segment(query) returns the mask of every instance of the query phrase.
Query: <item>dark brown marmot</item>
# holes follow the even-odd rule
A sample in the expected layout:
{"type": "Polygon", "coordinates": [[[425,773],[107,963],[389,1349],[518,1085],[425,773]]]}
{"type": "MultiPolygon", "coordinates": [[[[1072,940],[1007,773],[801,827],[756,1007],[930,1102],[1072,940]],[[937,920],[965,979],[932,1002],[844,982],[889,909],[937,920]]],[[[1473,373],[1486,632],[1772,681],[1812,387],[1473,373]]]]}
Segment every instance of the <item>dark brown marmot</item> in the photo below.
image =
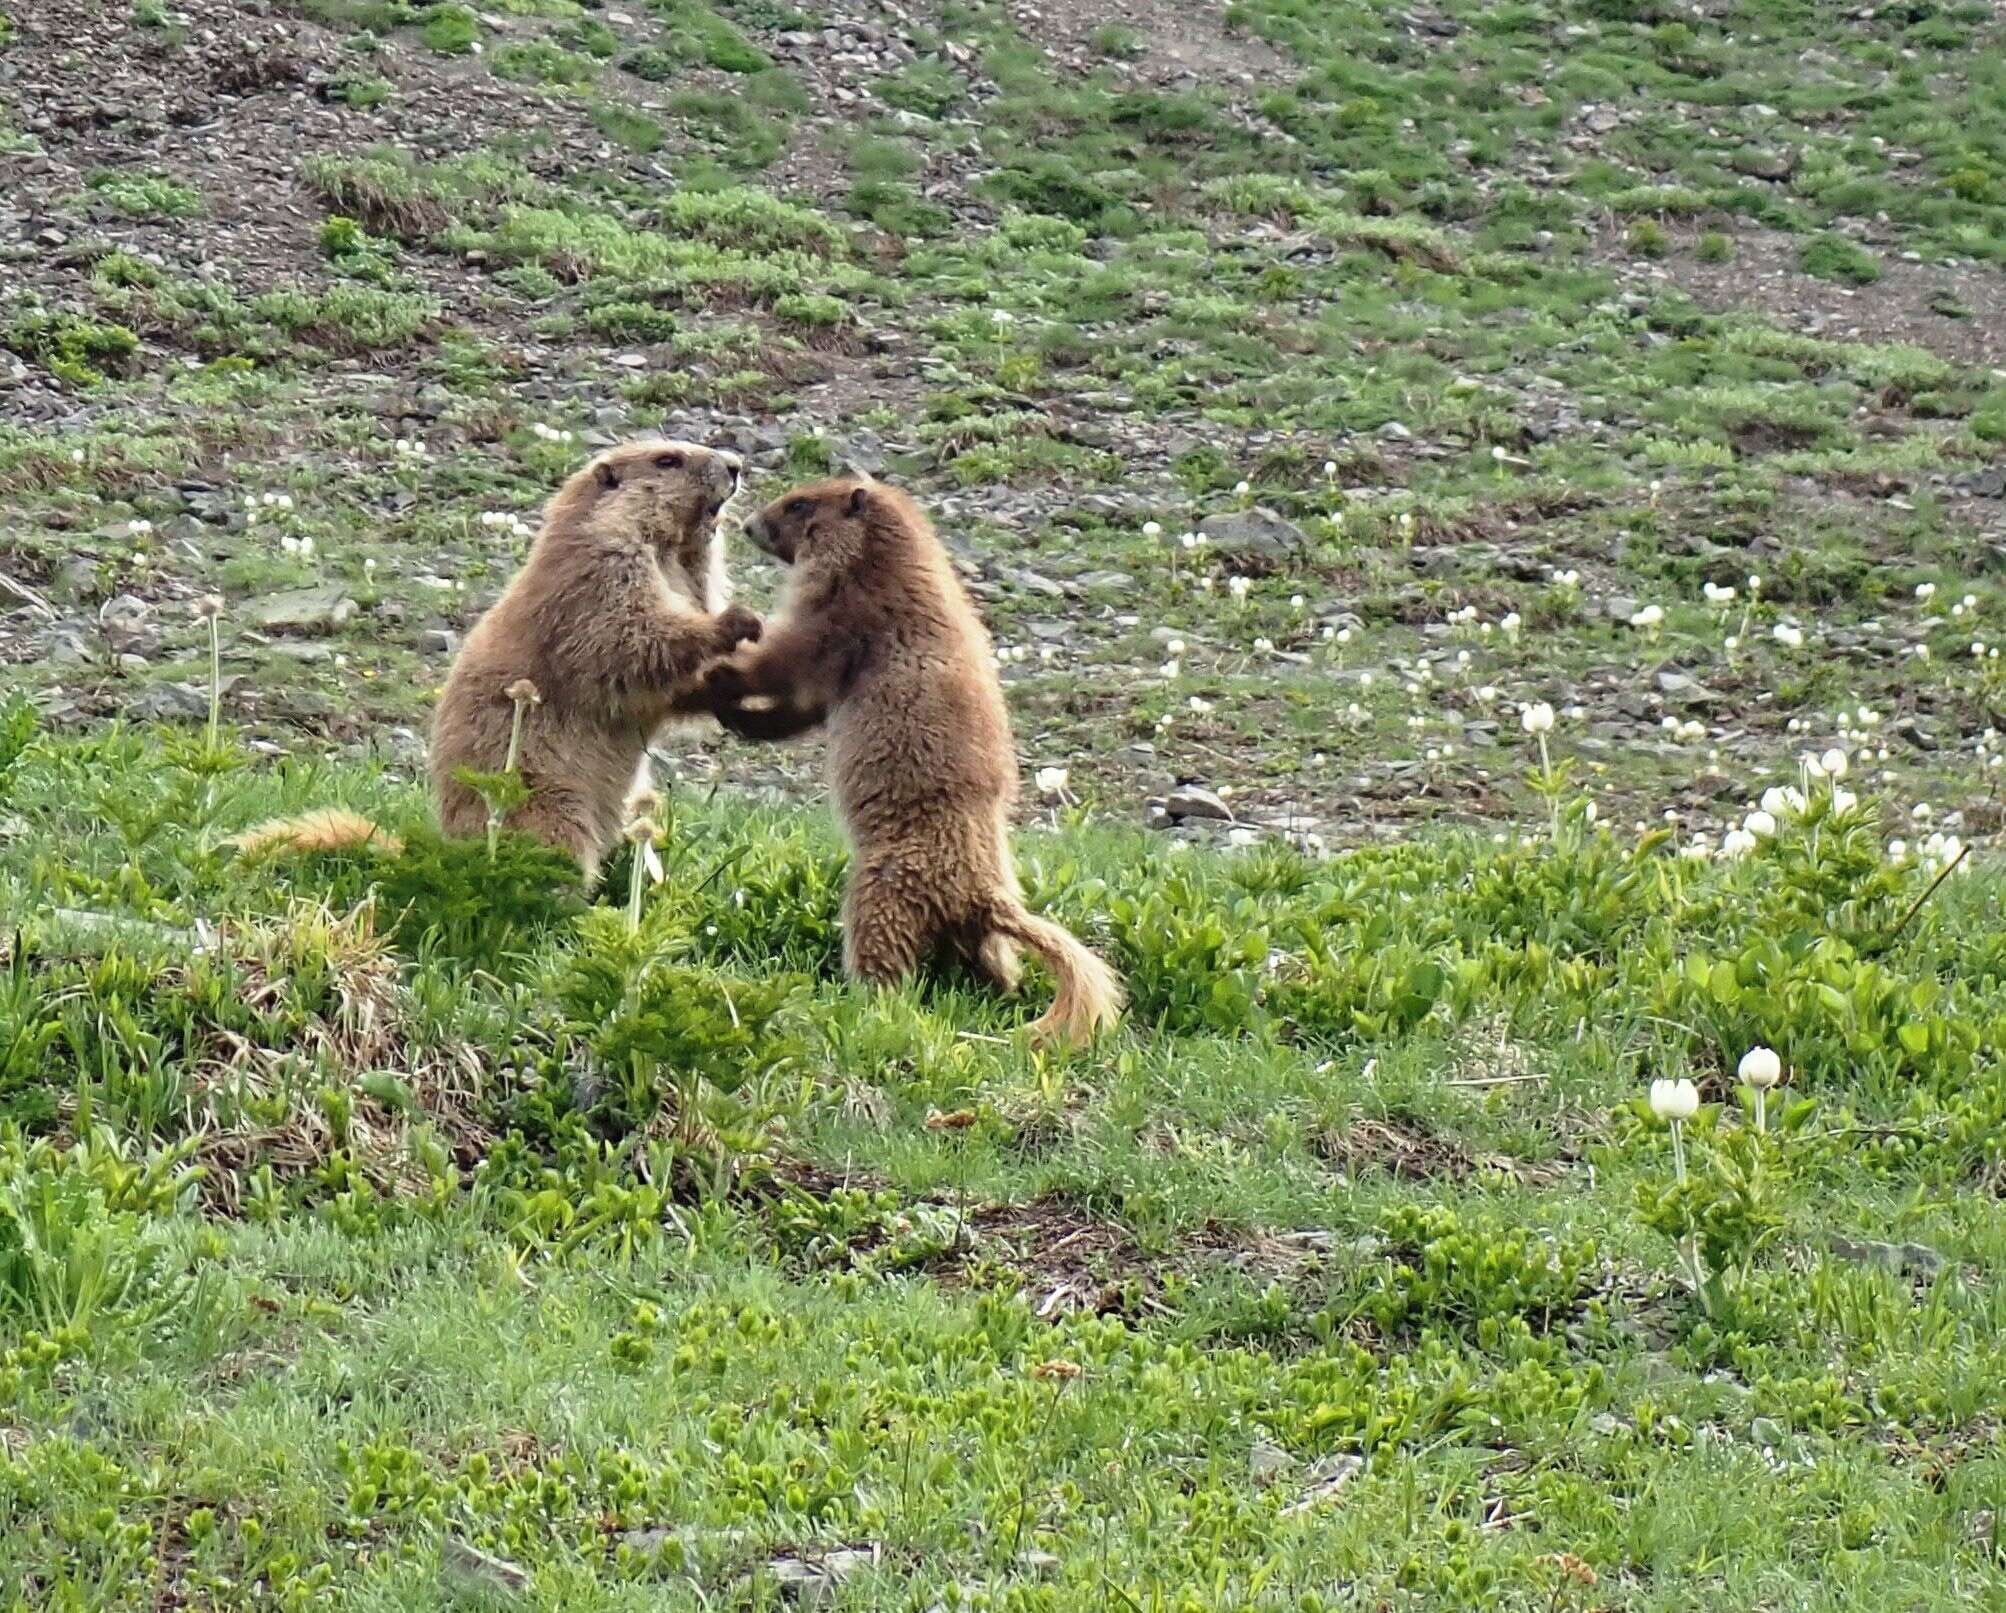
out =
{"type": "Polygon", "coordinates": [[[750,738],[783,738],[827,719],[832,791],[855,857],[845,898],[845,964],[849,974],[881,983],[901,979],[945,941],[1008,992],[1019,984],[1018,943],[1045,958],[1057,981],[1056,1001],[1030,1029],[1038,1039],[1078,1045],[1119,1016],[1122,990],[1106,964],[1060,927],[1025,910],[1008,842],[1007,817],[1016,792],[1017,761],[989,638],[929,522],[905,494],[877,483],[836,478],[794,490],[769,504],[743,528],[753,543],[791,569],[785,605],[760,642],[713,668],[703,686],[722,722],[750,738]]]}
{"type": "MultiPolygon", "coordinates": [[[[709,702],[694,695],[706,666],[762,631],[757,616],[729,603],[719,515],[742,481],[742,461],[734,454],[669,440],[640,440],[608,449],[567,480],[551,500],[525,563],[493,606],[477,621],[451,670],[432,724],[429,760],[441,828],[448,834],[478,836],[486,829],[488,805],[454,775],[462,769],[499,774],[506,766],[519,695],[525,706],[517,765],[529,798],[503,821],[575,856],[590,883],[619,834],[652,737],[672,715],[706,711],[709,702]]],[[[396,843],[365,819],[341,812],[319,812],[260,826],[237,839],[240,850],[320,850],[369,843],[393,850],[396,843]]]]}

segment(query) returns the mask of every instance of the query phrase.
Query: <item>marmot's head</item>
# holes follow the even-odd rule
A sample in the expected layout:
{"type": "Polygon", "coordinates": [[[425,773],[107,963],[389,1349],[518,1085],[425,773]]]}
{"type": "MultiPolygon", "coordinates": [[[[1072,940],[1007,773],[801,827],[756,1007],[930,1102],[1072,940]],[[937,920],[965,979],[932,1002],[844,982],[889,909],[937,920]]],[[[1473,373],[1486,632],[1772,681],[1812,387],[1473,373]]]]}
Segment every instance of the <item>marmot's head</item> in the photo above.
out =
{"type": "Polygon", "coordinates": [[[744,533],[755,546],[785,565],[812,564],[832,570],[849,569],[868,557],[888,558],[889,549],[907,534],[926,531],[924,519],[906,495],[881,483],[853,478],[836,478],[798,487],[780,496],[744,523],[744,533]]]}
{"type": "Polygon", "coordinates": [[[591,520],[638,535],[667,562],[681,562],[695,579],[704,575],[719,514],[741,486],[744,465],[738,454],[671,439],[643,439],[619,445],[597,456],[581,475],[590,477],[591,520]]]}

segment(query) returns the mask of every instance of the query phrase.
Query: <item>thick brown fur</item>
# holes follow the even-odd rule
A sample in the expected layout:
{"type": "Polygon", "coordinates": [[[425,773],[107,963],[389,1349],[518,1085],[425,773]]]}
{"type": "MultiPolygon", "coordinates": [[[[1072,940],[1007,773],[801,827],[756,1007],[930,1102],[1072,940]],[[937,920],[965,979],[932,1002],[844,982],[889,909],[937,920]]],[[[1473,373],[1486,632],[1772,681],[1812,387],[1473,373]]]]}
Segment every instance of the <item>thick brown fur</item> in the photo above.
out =
{"type": "MultiPolygon", "coordinates": [[[[742,466],[736,455],[673,440],[630,441],[601,454],[566,481],[550,501],[526,562],[470,633],[448,677],[432,726],[429,760],[440,825],[448,835],[484,834],[489,808],[457,772],[500,773],[506,766],[516,706],[508,691],[526,679],[541,699],[524,714],[517,766],[529,796],[504,822],[575,856],[589,884],[620,831],[652,737],[673,716],[708,709],[696,692],[706,667],[762,631],[758,617],[729,603],[719,514],[740,485],[742,466]]],[[[359,815],[325,811],[259,826],[238,841],[241,849],[323,850],[371,844],[395,850],[389,837],[359,815]]]]}
{"type": "Polygon", "coordinates": [[[705,683],[721,721],[750,738],[781,738],[827,721],[832,791],[855,856],[845,900],[845,965],[853,976],[883,983],[902,979],[942,943],[954,946],[1005,991],[1017,987],[1019,944],[1047,960],[1057,983],[1056,1001],[1030,1029],[1042,1041],[1079,1045],[1119,1017],[1123,993],[1109,966],[1062,928],[1024,909],[1006,827],[1017,784],[1017,762],[990,640],[931,525],[907,496],[881,484],[837,478],[797,489],[774,501],[744,526],[747,537],[792,569],[785,606],[756,648],[742,649],[712,671],[705,683]]]}
{"type": "Polygon", "coordinates": [[[430,763],[441,828],[450,835],[484,833],[488,809],[479,795],[454,777],[460,769],[497,773],[505,767],[515,709],[507,691],[519,679],[534,683],[542,701],[524,719],[518,766],[530,798],[504,821],[574,855],[590,880],[618,836],[650,741],[670,716],[703,709],[691,699],[708,664],[762,631],[758,617],[729,603],[718,516],[739,485],[738,456],[685,443],[656,440],[627,443],[603,453],[565,483],[551,501],[525,564],[472,630],[454,665],[433,720],[430,763]]]}

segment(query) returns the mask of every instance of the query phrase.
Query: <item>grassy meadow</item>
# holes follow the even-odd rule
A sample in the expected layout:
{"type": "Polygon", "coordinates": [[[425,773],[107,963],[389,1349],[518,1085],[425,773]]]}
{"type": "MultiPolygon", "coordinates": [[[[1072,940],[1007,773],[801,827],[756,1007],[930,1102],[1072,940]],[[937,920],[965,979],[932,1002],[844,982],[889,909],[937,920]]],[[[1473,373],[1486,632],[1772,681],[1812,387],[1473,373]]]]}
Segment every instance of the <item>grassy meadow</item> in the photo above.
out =
{"type": "MultiPolygon", "coordinates": [[[[1101,0],[1071,8],[973,1],[0,0],[0,913],[0,1609],[624,1610],[1951,1610],[2006,1600],[2006,1071],[1999,774],[2006,699],[2006,24],[1988,4],[1101,0]],[[599,445],[658,428],[746,453],[755,497],[851,467],[900,483],[932,510],[994,632],[1025,773],[1017,852],[1028,895],[1120,967],[1132,1001],[1121,1031],[1085,1052],[1038,1054],[1020,1036],[1049,982],[1007,1001],[951,970],[879,995],[840,979],[842,851],[821,795],[819,742],[757,748],[697,728],[664,737],[662,879],[619,856],[591,896],[534,844],[441,841],[427,826],[422,727],[453,650],[520,559],[547,493],[599,445]],[[229,839],[263,818],[332,804],[373,815],[402,849],[246,859],[229,839]]],[[[745,598],[769,601],[775,579],[734,543],[745,598]]]]}

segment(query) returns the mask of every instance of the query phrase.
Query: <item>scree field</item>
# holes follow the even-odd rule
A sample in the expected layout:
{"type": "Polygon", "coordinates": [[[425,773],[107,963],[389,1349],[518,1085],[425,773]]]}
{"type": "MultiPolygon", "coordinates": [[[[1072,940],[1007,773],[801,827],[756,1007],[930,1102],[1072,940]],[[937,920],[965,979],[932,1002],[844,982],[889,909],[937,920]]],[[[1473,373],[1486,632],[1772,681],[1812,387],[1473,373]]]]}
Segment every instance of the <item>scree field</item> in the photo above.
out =
{"type": "MultiPolygon", "coordinates": [[[[2006,877],[1993,846],[2006,816],[2006,12],[1977,0],[0,0],[0,1610],[837,1610],[1896,1613],[2006,1606],[2006,877]],[[904,485],[932,512],[994,633],[1024,773],[1016,849],[1028,896],[1120,967],[1130,1014],[1091,1050],[1040,1055],[1020,1035],[1051,983],[1008,1001],[951,968],[877,995],[840,978],[842,851],[821,787],[821,742],[756,746],[693,727],[663,741],[661,880],[623,848],[590,898],[535,844],[430,833],[423,726],[455,649],[523,556],[543,499],[599,446],[657,429],[745,453],[752,501],[845,469],[904,485]],[[328,805],[370,814],[402,847],[260,859],[230,841],[262,818],[328,805]]],[[[778,579],[734,536],[741,597],[764,609],[778,579]]]]}

